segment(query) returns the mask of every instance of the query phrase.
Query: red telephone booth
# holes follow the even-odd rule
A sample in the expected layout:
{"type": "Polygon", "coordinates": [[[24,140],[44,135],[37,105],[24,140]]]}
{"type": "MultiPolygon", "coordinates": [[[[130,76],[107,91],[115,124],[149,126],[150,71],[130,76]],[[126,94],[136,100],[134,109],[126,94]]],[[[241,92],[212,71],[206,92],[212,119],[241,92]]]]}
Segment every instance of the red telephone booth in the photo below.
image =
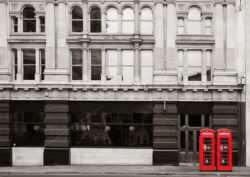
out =
{"type": "Polygon", "coordinates": [[[218,129],[217,132],[217,170],[220,171],[232,171],[232,131],[228,129],[218,129]]]}
{"type": "Polygon", "coordinates": [[[213,171],[216,169],[215,164],[215,131],[211,129],[202,129],[200,130],[199,145],[199,167],[200,171],[213,171]]]}

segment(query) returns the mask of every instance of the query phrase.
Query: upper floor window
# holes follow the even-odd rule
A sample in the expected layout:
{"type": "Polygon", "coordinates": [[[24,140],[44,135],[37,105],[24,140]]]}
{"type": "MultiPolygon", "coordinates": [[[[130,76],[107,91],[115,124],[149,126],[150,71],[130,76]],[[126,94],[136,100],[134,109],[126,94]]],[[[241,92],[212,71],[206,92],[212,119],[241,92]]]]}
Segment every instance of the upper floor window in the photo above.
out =
{"type": "Polygon", "coordinates": [[[152,34],[153,32],[153,14],[151,9],[149,8],[144,8],[141,10],[141,14],[140,18],[141,16],[140,21],[141,19],[140,25],[140,29],[142,34],[152,34]]]}
{"type": "Polygon", "coordinates": [[[23,80],[34,80],[35,78],[36,63],[35,54],[35,50],[33,49],[24,49],[23,52],[23,80]]]}
{"type": "Polygon", "coordinates": [[[29,7],[25,7],[23,11],[23,32],[36,32],[36,24],[35,9],[31,6],[27,6],[29,7]]]}
{"type": "Polygon", "coordinates": [[[152,82],[153,80],[153,51],[151,50],[141,50],[140,62],[141,64],[141,81],[144,82],[152,82]]]}
{"type": "Polygon", "coordinates": [[[76,6],[74,8],[73,6],[72,13],[72,32],[82,32],[83,30],[83,16],[82,9],[80,7],[76,6]]]}
{"type": "Polygon", "coordinates": [[[132,8],[128,7],[124,9],[122,13],[122,32],[125,33],[131,34],[134,33],[134,12],[132,8]]]}
{"type": "Polygon", "coordinates": [[[117,33],[118,31],[118,14],[117,9],[116,9],[112,7],[108,9],[106,15],[106,29],[107,33],[117,33]]]}
{"type": "Polygon", "coordinates": [[[82,50],[80,49],[76,49],[72,50],[72,72],[71,70],[72,74],[72,80],[82,80],[82,72],[83,74],[82,69],[83,69],[82,64],[82,50]]]}
{"type": "Polygon", "coordinates": [[[195,6],[194,6],[190,8],[189,7],[188,18],[188,34],[201,34],[202,32],[202,24],[201,11],[199,7],[195,6]]]}
{"type": "Polygon", "coordinates": [[[101,12],[100,8],[96,7],[93,7],[90,12],[90,32],[92,32],[96,33],[101,32],[101,12]]]}
{"type": "Polygon", "coordinates": [[[91,51],[91,80],[101,80],[102,68],[102,51],[98,49],[94,49],[92,50],[91,51]]]}

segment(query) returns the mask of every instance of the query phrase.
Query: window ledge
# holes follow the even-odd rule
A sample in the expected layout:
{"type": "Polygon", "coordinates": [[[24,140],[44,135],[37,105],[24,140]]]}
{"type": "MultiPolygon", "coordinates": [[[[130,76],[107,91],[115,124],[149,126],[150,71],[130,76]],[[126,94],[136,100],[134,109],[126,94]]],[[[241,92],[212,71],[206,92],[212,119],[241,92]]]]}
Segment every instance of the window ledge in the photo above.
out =
{"type": "Polygon", "coordinates": [[[196,35],[185,34],[181,35],[177,35],[176,42],[178,44],[184,43],[193,44],[214,44],[215,42],[214,36],[212,35],[206,35],[200,34],[202,35],[196,35]]]}

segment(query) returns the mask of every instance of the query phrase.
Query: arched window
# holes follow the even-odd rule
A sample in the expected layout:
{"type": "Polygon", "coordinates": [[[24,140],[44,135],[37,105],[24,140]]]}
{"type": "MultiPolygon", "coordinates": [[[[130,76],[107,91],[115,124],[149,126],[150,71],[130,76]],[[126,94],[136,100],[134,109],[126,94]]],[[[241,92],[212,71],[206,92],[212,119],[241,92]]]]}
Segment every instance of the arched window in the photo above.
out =
{"type": "Polygon", "coordinates": [[[101,32],[101,13],[100,8],[96,7],[93,7],[90,12],[90,32],[96,32],[94,33],[101,32]]]}
{"type": "Polygon", "coordinates": [[[201,12],[200,8],[196,6],[193,6],[189,8],[188,19],[188,34],[201,34],[202,32],[202,25],[201,12]]]}
{"type": "Polygon", "coordinates": [[[76,6],[74,8],[73,6],[72,13],[72,32],[82,32],[83,30],[83,18],[82,9],[80,7],[76,6]]]}
{"type": "Polygon", "coordinates": [[[116,9],[112,7],[108,9],[106,15],[106,29],[107,33],[117,33],[118,31],[118,14],[117,9],[116,9]]]}
{"type": "Polygon", "coordinates": [[[28,6],[24,8],[23,11],[23,32],[36,32],[36,25],[35,10],[32,6],[28,6]]]}
{"type": "Polygon", "coordinates": [[[130,33],[128,34],[134,33],[134,12],[132,8],[127,7],[127,8],[124,9],[122,13],[122,32],[125,33],[130,33]]]}
{"type": "Polygon", "coordinates": [[[152,34],[153,32],[153,14],[151,9],[149,8],[143,8],[141,11],[140,28],[142,34],[152,34]]]}

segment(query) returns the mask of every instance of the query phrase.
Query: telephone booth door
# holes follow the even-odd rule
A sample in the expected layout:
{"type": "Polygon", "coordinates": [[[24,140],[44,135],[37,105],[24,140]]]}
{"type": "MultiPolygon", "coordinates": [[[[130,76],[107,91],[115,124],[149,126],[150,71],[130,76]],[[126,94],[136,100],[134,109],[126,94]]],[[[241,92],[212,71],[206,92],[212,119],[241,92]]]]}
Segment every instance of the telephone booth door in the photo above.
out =
{"type": "Polygon", "coordinates": [[[217,132],[217,170],[220,171],[232,171],[232,134],[231,130],[227,129],[218,129],[217,132]]]}

